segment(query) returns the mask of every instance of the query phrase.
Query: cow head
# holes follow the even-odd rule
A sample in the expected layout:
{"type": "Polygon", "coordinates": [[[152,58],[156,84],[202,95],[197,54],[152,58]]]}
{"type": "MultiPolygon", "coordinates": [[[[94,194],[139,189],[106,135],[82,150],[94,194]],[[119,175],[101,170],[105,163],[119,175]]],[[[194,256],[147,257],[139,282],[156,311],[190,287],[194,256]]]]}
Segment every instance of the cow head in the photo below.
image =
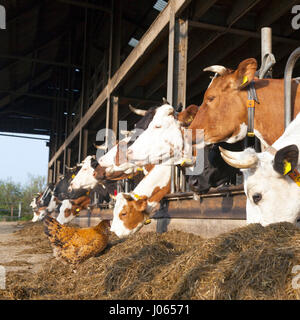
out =
{"type": "Polygon", "coordinates": [[[193,141],[195,141],[195,133],[198,128],[204,130],[204,139],[207,144],[211,144],[221,142],[235,143],[235,142],[243,139],[247,133],[247,91],[245,89],[251,82],[254,78],[257,67],[257,63],[255,59],[251,58],[243,61],[239,64],[238,68],[234,71],[221,66],[214,66],[204,69],[204,71],[211,71],[216,73],[204,95],[203,103],[200,107],[198,112],[189,128],[193,130],[193,141]]]}
{"type": "Polygon", "coordinates": [[[225,183],[227,183],[235,179],[235,177],[239,170],[227,164],[222,158],[219,149],[217,145],[211,146],[204,146],[204,167],[203,172],[199,175],[187,175],[186,178],[191,190],[197,193],[205,193],[209,191],[211,187],[217,187],[225,183]]]}
{"type": "Polygon", "coordinates": [[[89,156],[85,158],[81,164],[81,168],[77,174],[71,182],[70,181],[69,192],[73,190],[82,189],[91,189],[95,187],[98,182],[98,180],[94,177],[93,172],[94,174],[94,170],[98,164],[97,159],[96,161],[95,156],[89,156]]]}
{"type": "Polygon", "coordinates": [[[181,163],[182,161],[184,144],[182,128],[183,124],[190,123],[198,109],[197,106],[190,106],[184,111],[176,115],[174,108],[167,103],[156,109],[156,113],[148,127],[128,149],[127,156],[128,156],[128,160],[140,166],[145,165],[150,163],[157,164],[161,162],[168,163],[181,163]]]}
{"type": "Polygon", "coordinates": [[[32,213],[34,214],[32,220],[32,222],[42,221],[47,214],[47,207],[41,207],[37,209],[32,213]]]}
{"type": "Polygon", "coordinates": [[[289,171],[294,170],[299,162],[299,154],[297,145],[289,145],[278,150],[275,155],[270,153],[268,150],[262,153],[256,153],[253,149],[249,148],[241,152],[232,152],[221,148],[221,155],[227,163],[237,168],[240,168],[244,176],[244,188],[247,199],[246,212],[247,210],[247,223],[259,223],[265,226],[272,223],[287,221],[285,222],[296,223],[297,219],[300,214],[300,188],[290,177],[286,175],[289,171]]]}
{"type": "Polygon", "coordinates": [[[111,231],[115,233],[120,238],[126,237],[136,232],[141,229],[144,223],[148,216],[146,211],[147,207],[147,197],[143,196],[136,200],[131,194],[119,193],[116,197],[116,201],[113,214],[113,221],[111,227],[111,231]]]}
{"type": "Polygon", "coordinates": [[[62,203],[57,220],[59,223],[64,224],[69,222],[74,219],[77,215],[79,215],[81,210],[86,209],[90,203],[90,199],[88,195],[86,195],[77,199],[67,200],[63,200],[62,203]]]}

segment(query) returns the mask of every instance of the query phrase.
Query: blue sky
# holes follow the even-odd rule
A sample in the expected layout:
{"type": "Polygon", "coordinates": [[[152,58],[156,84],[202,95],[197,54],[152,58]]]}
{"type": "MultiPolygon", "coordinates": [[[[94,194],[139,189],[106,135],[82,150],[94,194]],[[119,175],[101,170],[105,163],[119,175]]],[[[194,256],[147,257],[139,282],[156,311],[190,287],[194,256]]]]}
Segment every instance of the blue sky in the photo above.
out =
{"type": "MultiPolygon", "coordinates": [[[[47,168],[49,152],[49,148],[45,146],[47,141],[26,139],[22,138],[6,137],[0,135],[0,180],[4,180],[11,178],[14,182],[18,182],[25,184],[28,180],[28,174],[47,176],[47,168]]],[[[48,138],[48,136],[34,135],[25,134],[25,136],[40,138],[48,138]]],[[[23,135],[20,134],[10,133],[16,135],[23,135]]],[[[11,134],[9,133],[2,133],[5,134],[11,134]]]]}

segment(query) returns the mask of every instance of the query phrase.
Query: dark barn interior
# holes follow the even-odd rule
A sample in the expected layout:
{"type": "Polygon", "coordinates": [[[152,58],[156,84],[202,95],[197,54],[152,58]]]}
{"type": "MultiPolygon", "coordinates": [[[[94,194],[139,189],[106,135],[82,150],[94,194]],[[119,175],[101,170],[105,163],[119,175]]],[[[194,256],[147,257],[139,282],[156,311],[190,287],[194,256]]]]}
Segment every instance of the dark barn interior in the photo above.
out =
{"type": "MultiPolygon", "coordinates": [[[[184,32],[187,56],[183,64],[186,77],[183,82],[184,94],[173,96],[173,104],[181,101],[184,105],[195,104],[199,105],[210,80],[203,68],[215,64],[235,68],[244,58],[255,57],[261,63],[261,46],[260,31],[262,27],[272,27],[273,52],[277,61],[273,69],[273,78],[283,77],[285,65],[289,55],[300,43],[300,33],[291,26],[292,15],[291,8],[298,2],[293,0],[197,0],[176,0],[170,1],[150,0],[96,0],[1,0],[0,4],[6,9],[6,29],[0,31],[0,131],[50,135],[49,170],[48,182],[55,181],[64,170],[64,163],[70,166],[82,160],[89,154],[95,154],[94,144],[98,129],[110,128],[117,132],[119,120],[128,120],[128,130],[139,118],[130,112],[127,105],[131,104],[145,109],[161,103],[163,97],[168,97],[173,78],[168,71],[168,61],[176,55],[176,42],[172,48],[170,23],[175,19],[184,32]]],[[[294,71],[295,77],[300,70],[299,62],[294,71]]]]}

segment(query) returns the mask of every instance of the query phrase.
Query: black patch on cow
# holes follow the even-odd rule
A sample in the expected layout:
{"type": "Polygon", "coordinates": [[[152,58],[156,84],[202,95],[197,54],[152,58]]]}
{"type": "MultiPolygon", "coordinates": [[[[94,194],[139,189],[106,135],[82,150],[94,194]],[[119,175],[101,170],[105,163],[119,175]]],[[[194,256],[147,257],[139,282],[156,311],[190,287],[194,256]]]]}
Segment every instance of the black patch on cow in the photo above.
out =
{"type": "Polygon", "coordinates": [[[285,161],[287,161],[292,164],[291,165],[291,171],[293,171],[297,166],[298,162],[299,150],[297,146],[295,145],[290,145],[283,148],[276,152],[274,159],[273,166],[274,170],[280,174],[283,175],[285,171],[285,161]]]}

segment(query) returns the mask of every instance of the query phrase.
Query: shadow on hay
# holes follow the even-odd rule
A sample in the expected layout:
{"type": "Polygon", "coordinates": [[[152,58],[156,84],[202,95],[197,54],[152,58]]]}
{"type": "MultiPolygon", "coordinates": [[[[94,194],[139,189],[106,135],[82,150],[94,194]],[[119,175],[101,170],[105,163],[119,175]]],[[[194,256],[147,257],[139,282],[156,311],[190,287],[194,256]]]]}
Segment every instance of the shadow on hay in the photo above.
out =
{"type": "Polygon", "coordinates": [[[207,240],[201,251],[207,253],[201,254],[196,257],[197,261],[193,267],[185,274],[172,295],[171,299],[192,299],[202,279],[205,283],[214,283],[214,299],[238,299],[247,297],[250,298],[256,298],[256,293],[259,293],[266,297],[273,296],[278,290],[282,290],[289,273],[295,253],[289,246],[290,237],[296,234],[297,228],[289,223],[272,224],[264,228],[258,224],[250,225],[239,230],[216,238],[207,240]]]}
{"type": "Polygon", "coordinates": [[[116,291],[118,291],[116,299],[126,299],[134,294],[140,286],[153,280],[158,271],[160,266],[164,266],[170,263],[184,251],[175,250],[174,244],[163,240],[156,243],[144,246],[137,253],[130,255],[132,256],[122,258],[116,261],[107,275],[104,284],[104,293],[107,294],[116,291]],[[134,269],[135,274],[133,282],[131,278],[132,275],[130,271],[134,269]],[[120,288],[125,279],[128,285],[123,288],[120,288]]]}

